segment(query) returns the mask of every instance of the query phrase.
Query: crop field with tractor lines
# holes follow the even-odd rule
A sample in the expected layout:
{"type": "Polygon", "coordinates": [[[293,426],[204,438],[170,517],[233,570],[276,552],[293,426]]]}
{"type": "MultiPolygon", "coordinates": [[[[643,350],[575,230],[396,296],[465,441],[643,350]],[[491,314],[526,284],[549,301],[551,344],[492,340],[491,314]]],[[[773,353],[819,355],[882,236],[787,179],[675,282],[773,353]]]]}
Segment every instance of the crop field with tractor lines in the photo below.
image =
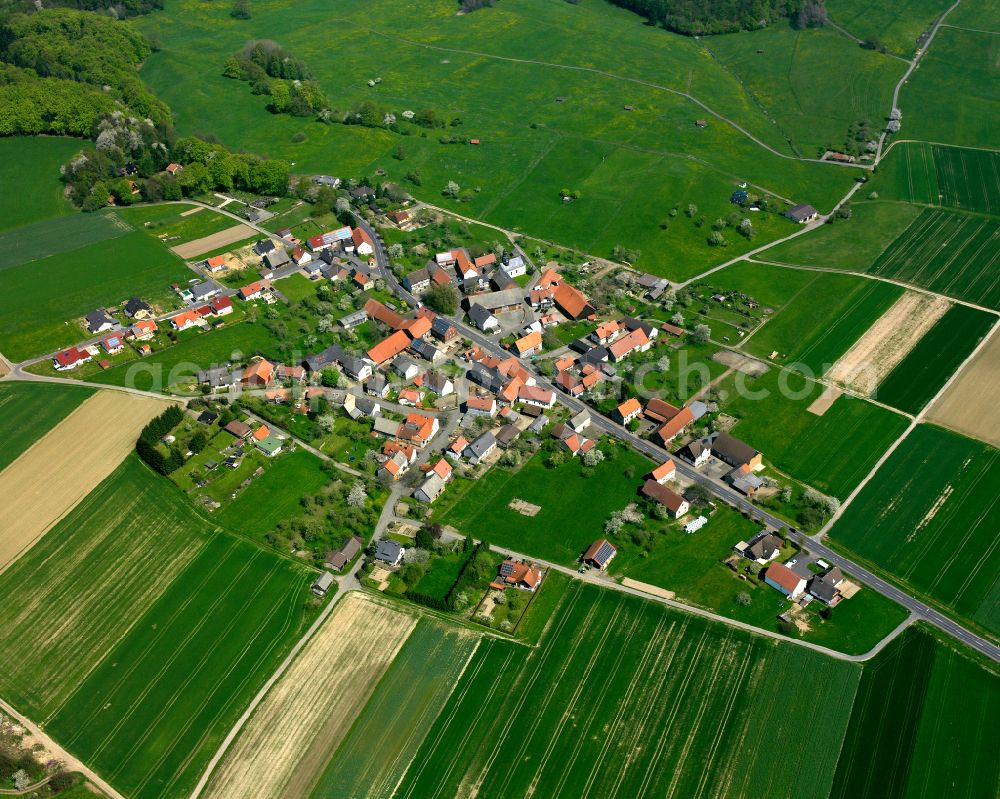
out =
{"type": "Polygon", "coordinates": [[[0,383],[0,472],[91,395],[94,390],[80,386],[55,386],[43,383],[0,383]]]}
{"type": "Polygon", "coordinates": [[[1000,636],[1000,540],[995,533],[1000,527],[1000,450],[931,426],[919,425],[882,466],[830,531],[832,538],[890,574],[910,588],[1000,636]]]}
{"type": "Polygon", "coordinates": [[[847,718],[839,717],[816,735],[795,735],[796,714],[781,706],[765,685],[782,684],[796,674],[796,695],[818,706],[849,706],[861,670],[804,650],[748,636],[637,599],[573,583],[538,647],[532,650],[499,641],[484,641],[425,741],[396,793],[402,799],[456,795],[651,796],[789,795],[797,791],[821,794],[828,792],[847,718]],[[771,766],[764,754],[772,740],[781,740],[789,757],[810,762],[811,769],[794,775],[771,766]]]}

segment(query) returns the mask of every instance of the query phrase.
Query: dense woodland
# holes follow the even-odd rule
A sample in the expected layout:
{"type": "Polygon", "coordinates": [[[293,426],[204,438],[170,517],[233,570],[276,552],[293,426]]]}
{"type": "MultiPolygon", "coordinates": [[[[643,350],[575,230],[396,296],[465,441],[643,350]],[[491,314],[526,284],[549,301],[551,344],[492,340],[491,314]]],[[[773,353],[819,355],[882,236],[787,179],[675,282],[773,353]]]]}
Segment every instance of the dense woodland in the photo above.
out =
{"type": "Polygon", "coordinates": [[[690,35],[716,34],[757,29],[787,18],[799,27],[809,27],[826,21],[821,0],[608,0],[613,4],[630,10],[646,18],[649,22],[673,31],[690,35]]]}

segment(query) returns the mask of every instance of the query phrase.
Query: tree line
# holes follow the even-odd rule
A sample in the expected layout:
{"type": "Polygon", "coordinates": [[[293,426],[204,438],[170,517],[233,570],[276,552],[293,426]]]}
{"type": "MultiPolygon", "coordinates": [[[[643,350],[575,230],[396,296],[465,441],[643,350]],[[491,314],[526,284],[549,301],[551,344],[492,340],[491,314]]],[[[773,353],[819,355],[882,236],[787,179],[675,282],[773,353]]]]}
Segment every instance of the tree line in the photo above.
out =
{"type": "Polygon", "coordinates": [[[825,12],[818,14],[823,9],[822,0],[608,0],[614,4],[645,17],[649,22],[672,31],[688,35],[720,34],[761,28],[785,18],[789,19],[800,28],[820,24],[819,16],[825,21],[825,12]]]}
{"type": "Polygon", "coordinates": [[[183,420],[183,412],[179,405],[171,405],[162,413],[149,422],[142,430],[136,444],[136,450],[139,455],[149,466],[162,475],[168,475],[184,464],[184,455],[178,447],[170,448],[165,455],[157,446],[161,440],[183,420]]]}

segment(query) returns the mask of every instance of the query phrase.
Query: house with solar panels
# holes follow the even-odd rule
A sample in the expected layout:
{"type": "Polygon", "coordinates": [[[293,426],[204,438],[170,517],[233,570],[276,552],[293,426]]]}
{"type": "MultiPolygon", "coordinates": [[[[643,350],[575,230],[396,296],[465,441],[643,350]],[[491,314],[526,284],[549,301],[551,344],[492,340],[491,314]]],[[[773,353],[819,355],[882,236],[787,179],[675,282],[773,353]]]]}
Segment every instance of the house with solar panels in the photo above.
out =
{"type": "Polygon", "coordinates": [[[584,564],[600,570],[605,570],[610,562],[617,555],[617,550],[615,546],[605,539],[599,539],[592,544],[585,552],[581,558],[581,560],[584,564]]]}

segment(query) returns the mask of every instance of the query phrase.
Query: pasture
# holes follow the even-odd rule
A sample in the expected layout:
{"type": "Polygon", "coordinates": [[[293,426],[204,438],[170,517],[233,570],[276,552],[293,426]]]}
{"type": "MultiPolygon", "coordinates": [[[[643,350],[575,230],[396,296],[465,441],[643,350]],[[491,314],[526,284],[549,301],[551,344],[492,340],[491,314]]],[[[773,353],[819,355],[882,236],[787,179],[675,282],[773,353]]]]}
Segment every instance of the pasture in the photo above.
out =
{"type": "Polygon", "coordinates": [[[167,246],[172,247],[216,233],[232,227],[238,223],[230,217],[214,211],[185,203],[170,203],[119,209],[116,213],[137,229],[141,229],[167,246]]]}
{"type": "Polygon", "coordinates": [[[989,218],[925,208],[915,220],[886,247],[870,268],[870,273],[904,282],[974,303],[1000,309],[1000,222],[989,218]]]}
{"type": "Polygon", "coordinates": [[[1000,565],[1000,541],[995,534],[1000,527],[1000,451],[986,445],[928,425],[919,425],[887,460],[831,529],[830,537],[896,578],[904,586],[1000,635],[1000,583],[996,578],[1000,565]]]}
{"type": "MultiPolygon", "coordinates": [[[[900,61],[876,52],[860,48],[835,30],[828,28],[794,30],[789,24],[776,24],[748,35],[710,37],[703,39],[705,48],[742,80],[749,93],[759,102],[780,133],[789,139],[796,153],[804,157],[818,157],[827,148],[840,149],[847,138],[850,126],[859,120],[869,120],[876,128],[890,111],[893,88],[906,67],[900,61]]],[[[854,170],[847,169],[847,175],[855,175],[854,170]]]]}
{"type": "Polygon", "coordinates": [[[609,514],[635,501],[644,476],[653,466],[649,460],[629,449],[615,446],[608,457],[587,476],[579,459],[570,459],[553,468],[545,466],[545,453],[538,453],[516,471],[495,467],[478,481],[458,480],[435,505],[434,519],[497,545],[560,563],[573,563],[592,542],[603,535],[603,524],[609,514]],[[540,506],[541,510],[533,517],[525,516],[507,506],[515,498],[540,506]]]}
{"type": "Polygon", "coordinates": [[[93,389],[77,386],[64,386],[42,383],[0,383],[0,472],[57,424],[93,393],[93,389]]]}
{"type": "Polygon", "coordinates": [[[860,669],[791,645],[777,644],[635,598],[573,581],[537,648],[528,650],[502,641],[484,640],[427,736],[395,794],[402,798],[473,793],[483,796],[655,796],[828,794],[847,718],[836,713],[813,735],[795,735],[799,715],[809,707],[845,707],[853,700],[860,669]],[[809,770],[775,769],[764,754],[775,740],[781,740],[785,754],[796,762],[810,762],[809,770]],[[784,685],[790,679],[796,683],[795,693],[778,702],[765,685],[784,685]]]}
{"type": "Polygon", "coordinates": [[[938,32],[920,65],[900,91],[899,106],[905,111],[901,135],[909,138],[933,142],[974,147],[994,148],[997,144],[995,122],[1000,114],[1000,60],[1000,38],[995,33],[944,26],[938,32]],[[913,113],[906,115],[906,109],[914,109],[913,113]]]}
{"type": "Polygon", "coordinates": [[[0,230],[5,230],[72,213],[74,208],[63,196],[64,187],[60,179],[59,167],[81,149],[81,142],[74,138],[40,137],[0,137],[0,183],[5,189],[0,198],[0,230]]]}
{"type": "Polygon", "coordinates": [[[873,201],[852,202],[852,219],[835,222],[767,250],[757,257],[770,261],[807,266],[813,266],[859,272],[865,272],[897,236],[903,233],[922,211],[919,207],[908,203],[873,201]]]}
{"type": "Polygon", "coordinates": [[[371,697],[334,754],[309,796],[313,799],[365,798],[389,797],[416,755],[418,749],[445,706],[477,648],[485,644],[465,630],[424,616],[417,623],[375,689],[371,697]],[[378,748],[371,745],[373,741],[380,741],[378,748]]]}
{"type": "Polygon", "coordinates": [[[922,629],[910,629],[864,666],[831,794],[835,799],[874,794],[885,797],[992,796],[1000,779],[1000,763],[994,755],[997,741],[993,719],[1000,710],[1000,676],[952,648],[951,643],[940,643],[922,629]]]}
{"type": "Polygon", "coordinates": [[[882,380],[873,396],[880,401],[910,413],[918,413],[938,393],[955,371],[996,324],[997,317],[986,312],[960,305],[953,305],[913,347],[902,361],[882,380]]]}
{"type": "Polygon", "coordinates": [[[903,290],[897,286],[844,274],[818,273],[813,281],[809,283],[761,328],[746,340],[743,350],[766,359],[773,352],[779,353],[779,362],[803,364],[815,374],[822,374],[843,355],[902,294],[903,290]]]}
{"type": "Polygon", "coordinates": [[[263,475],[256,479],[216,516],[221,525],[254,537],[261,537],[280,521],[296,514],[300,509],[299,503],[302,498],[313,494],[330,480],[322,468],[324,462],[305,450],[298,449],[294,452],[279,455],[274,463],[268,465],[263,475]]]}
{"type": "Polygon", "coordinates": [[[171,282],[188,279],[189,272],[181,261],[144,233],[136,231],[115,238],[113,246],[104,241],[87,245],[59,254],[0,270],[0,289],[6,298],[0,310],[0,346],[9,359],[18,361],[50,352],[87,337],[85,329],[75,321],[98,307],[120,303],[137,294],[153,301],[169,294],[171,282]]]}
{"type": "Polygon", "coordinates": [[[881,455],[906,427],[906,418],[871,403],[846,395],[839,396],[821,417],[807,410],[825,388],[799,375],[773,370],[760,378],[730,377],[720,386],[729,395],[722,403],[723,411],[740,419],[731,432],[763,453],[765,458],[779,469],[825,493],[844,499],[870,470],[881,455]],[[750,391],[744,392],[738,390],[736,380],[741,380],[750,391]],[[758,392],[767,395],[756,399],[758,392]]]}
{"type": "MultiPolygon", "coordinates": [[[[480,15],[456,15],[449,0],[420,0],[402,7],[388,0],[339,2],[336,8],[315,0],[297,5],[295,16],[278,7],[255,8],[252,20],[236,22],[220,7],[184,0],[134,23],[162,44],[143,67],[142,75],[176,112],[180,132],[211,131],[228,144],[295,161],[297,170],[361,175],[382,168],[392,180],[417,171],[421,183],[404,185],[419,197],[471,216],[607,256],[617,243],[639,250],[642,268],[678,278],[696,273],[719,257],[706,243],[708,230],[683,215],[660,227],[672,208],[696,204],[708,222],[729,212],[732,187],[744,180],[782,197],[828,207],[850,182],[845,170],[778,157],[712,112],[727,117],[785,155],[787,144],[734,76],[712,61],[693,40],[644,27],[635,16],[600,2],[569,8],[561,3],[514,0],[480,15]],[[323,123],[266,112],[263,99],[221,74],[226,56],[254,37],[273,38],[308,65],[340,110],[371,100],[397,115],[407,109],[430,108],[456,128],[433,132],[405,123],[406,136],[381,129],[323,123]],[[317,25],[341,31],[336,56],[310,33],[317,25]],[[460,201],[441,197],[441,189],[452,179],[463,189],[460,201]],[[481,139],[481,146],[442,143],[450,134],[481,139]],[[563,203],[557,192],[565,185],[582,193],[579,201],[563,203]],[[393,52],[372,76],[371,52],[393,52]],[[194,71],[210,42],[214,62],[194,71]],[[711,123],[700,129],[694,121],[707,115],[711,123]],[[688,91],[710,110],[682,96],[688,91]],[[402,147],[403,160],[392,157],[402,147]]],[[[758,213],[756,245],[790,229],[783,219],[758,213]]],[[[730,230],[728,255],[744,251],[753,245],[730,230]]]]}
{"type": "Polygon", "coordinates": [[[299,566],[229,536],[217,534],[209,539],[141,617],[130,614],[135,623],[47,720],[46,729],[127,795],[138,799],[187,796],[220,741],[264,680],[271,674],[305,624],[309,613],[304,591],[314,577],[299,566]]]}
{"type": "Polygon", "coordinates": [[[113,211],[87,214],[79,213],[45,220],[0,233],[0,270],[71,251],[80,247],[119,237],[132,231],[132,227],[113,211]]]}
{"type": "Polygon", "coordinates": [[[910,59],[915,50],[918,37],[927,30],[938,16],[948,9],[950,4],[945,0],[878,0],[874,2],[867,0],[829,0],[826,5],[830,19],[860,40],[876,36],[891,53],[910,59]]]}

